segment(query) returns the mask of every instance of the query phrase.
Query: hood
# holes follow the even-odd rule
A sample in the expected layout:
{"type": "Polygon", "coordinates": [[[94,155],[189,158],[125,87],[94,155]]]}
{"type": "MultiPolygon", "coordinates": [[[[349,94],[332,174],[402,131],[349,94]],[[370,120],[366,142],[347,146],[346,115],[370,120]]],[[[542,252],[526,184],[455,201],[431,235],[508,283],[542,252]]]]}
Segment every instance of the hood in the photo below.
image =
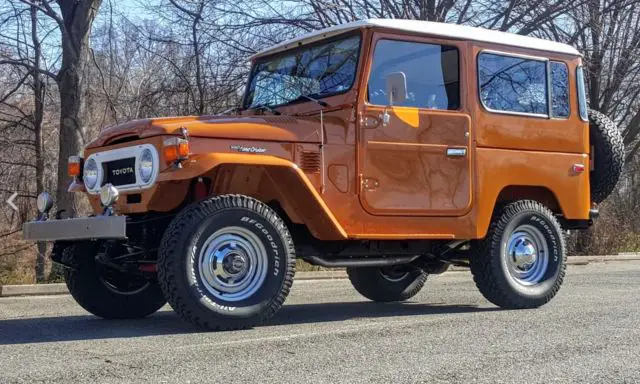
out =
{"type": "Polygon", "coordinates": [[[194,137],[237,139],[267,141],[320,143],[320,122],[318,117],[266,116],[199,116],[177,117],[136,120],[121,124],[108,127],[102,130],[97,139],[90,143],[86,148],[93,148],[120,142],[124,140],[134,140],[147,137],[161,135],[178,135],[182,127],[187,128],[189,136],[194,137]]]}

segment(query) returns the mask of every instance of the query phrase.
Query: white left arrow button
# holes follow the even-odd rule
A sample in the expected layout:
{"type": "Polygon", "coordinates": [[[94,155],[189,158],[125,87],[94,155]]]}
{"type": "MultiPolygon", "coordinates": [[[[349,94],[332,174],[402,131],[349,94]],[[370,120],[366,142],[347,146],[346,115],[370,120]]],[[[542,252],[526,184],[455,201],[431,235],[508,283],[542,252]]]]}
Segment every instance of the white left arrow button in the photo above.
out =
{"type": "Polygon", "coordinates": [[[13,210],[18,211],[18,207],[15,205],[14,201],[18,194],[19,193],[15,192],[9,197],[10,198],[6,201],[8,204],[13,210]]]}

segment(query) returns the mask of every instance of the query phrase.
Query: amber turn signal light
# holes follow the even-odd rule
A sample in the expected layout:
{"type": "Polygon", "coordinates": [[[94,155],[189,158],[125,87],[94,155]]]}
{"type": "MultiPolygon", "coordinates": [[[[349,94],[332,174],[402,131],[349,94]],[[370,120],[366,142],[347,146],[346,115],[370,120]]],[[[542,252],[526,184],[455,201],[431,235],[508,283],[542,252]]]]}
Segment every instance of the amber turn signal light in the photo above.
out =
{"type": "Polygon", "coordinates": [[[82,158],[79,156],[70,156],[68,160],[68,175],[72,177],[79,177],[81,176],[82,168],[82,158]]]}
{"type": "Polygon", "coordinates": [[[165,139],[164,144],[164,157],[166,162],[169,163],[179,162],[180,161],[185,160],[189,157],[190,149],[188,140],[181,138],[175,137],[165,139]]]}

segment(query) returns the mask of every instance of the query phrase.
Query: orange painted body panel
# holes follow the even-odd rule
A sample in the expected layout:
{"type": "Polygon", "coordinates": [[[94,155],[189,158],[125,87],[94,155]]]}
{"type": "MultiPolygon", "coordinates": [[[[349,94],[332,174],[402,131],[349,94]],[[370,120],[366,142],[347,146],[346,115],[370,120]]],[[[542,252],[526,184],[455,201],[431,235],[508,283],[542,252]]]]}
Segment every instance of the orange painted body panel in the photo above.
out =
{"type": "MultiPolygon", "coordinates": [[[[390,122],[385,128],[379,120],[376,126],[369,126],[361,128],[363,144],[360,172],[366,180],[361,196],[363,206],[370,213],[375,215],[448,216],[460,216],[468,212],[471,204],[471,188],[472,182],[470,141],[468,137],[471,123],[468,115],[438,111],[422,111],[412,108],[390,108],[387,112],[390,116],[390,122]],[[449,157],[446,152],[451,149],[464,150],[467,154],[462,157],[449,157]],[[415,121],[408,123],[402,119],[404,113],[415,116],[415,121]]],[[[386,107],[367,106],[362,119],[373,119],[384,114],[386,107]]]]}
{"type": "MultiPolygon", "coordinates": [[[[85,151],[85,157],[94,152],[146,143],[154,144],[162,154],[162,141],[168,135],[177,135],[182,127],[188,129],[191,153],[182,168],[162,167],[154,187],[140,191],[142,202],[128,205],[123,197],[116,205],[116,211],[124,214],[175,210],[187,197],[193,179],[204,176],[213,182],[209,194],[238,193],[253,196],[265,202],[278,202],[291,221],[306,225],[314,236],[321,240],[358,239],[472,239],[485,236],[496,203],[508,187],[544,189],[557,203],[556,211],[568,219],[588,219],[590,205],[588,172],[572,175],[571,168],[574,163],[588,164],[588,126],[578,118],[574,72],[581,59],[550,54],[544,56],[565,61],[569,67],[571,116],[563,120],[497,114],[485,110],[479,101],[476,73],[476,56],[483,49],[502,50],[521,54],[542,55],[538,52],[461,41],[395,34],[389,31],[364,29],[356,82],[350,92],[322,99],[332,106],[324,109],[324,128],[320,126],[320,107],[311,101],[278,108],[282,116],[244,114],[236,117],[191,117],[142,120],[106,129],[85,151]],[[382,37],[454,45],[459,49],[460,58],[461,106],[459,110],[447,111],[369,105],[365,98],[374,42],[382,37]],[[263,148],[263,153],[240,153],[232,148],[238,145],[263,148]],[[464,150],[465,156],[448,156],[448,149],[464,150]],[[386,127],[382,117],[386,111],[391,116],[386,127]]],[[[97,195],[89,197],[95,209],[100,210],[97,195]]]]}

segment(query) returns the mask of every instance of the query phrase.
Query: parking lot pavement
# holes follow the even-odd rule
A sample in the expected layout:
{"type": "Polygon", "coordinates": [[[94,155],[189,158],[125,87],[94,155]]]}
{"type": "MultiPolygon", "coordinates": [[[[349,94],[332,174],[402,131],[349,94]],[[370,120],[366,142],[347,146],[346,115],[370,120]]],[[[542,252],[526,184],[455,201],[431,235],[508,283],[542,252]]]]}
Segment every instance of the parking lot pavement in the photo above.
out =
{"type": "Polygon", "coordinates": [[[469,382],[492,383],[640,382],[640,262],[606,263],[570,267],[563,288],[553,301],[540,309],[515,311],[499,310],[485,301],[475,288],[468,272],[453,272],[431,278],[421,293],[411,302],[402,304],[379,304],[368,302],[354,291],[347,280],[304,281],[295,284],[287,304],[270,324],[249,330],[218,333],[202,332],[183,322],[168,307],[150,318],[133,321],[106,321],[92,317],[75,304],[70,296],[0,298],[0,383],[69,382],[112,383],[118,382],[217,383],[248,382],[332,383],[341,382],[422,382],[426,383],[469,382]]]}

